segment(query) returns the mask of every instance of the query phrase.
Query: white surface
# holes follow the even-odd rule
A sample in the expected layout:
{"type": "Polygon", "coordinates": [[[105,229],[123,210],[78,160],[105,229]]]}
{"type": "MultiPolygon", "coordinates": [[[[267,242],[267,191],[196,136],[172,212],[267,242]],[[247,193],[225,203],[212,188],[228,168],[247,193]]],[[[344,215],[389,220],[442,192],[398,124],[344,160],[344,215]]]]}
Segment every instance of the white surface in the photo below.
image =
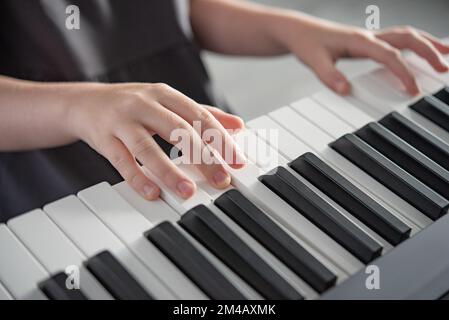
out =
{"type": "Polygon", "coordinates": [[[57,227],[42,210],[35,210],[8,221],[8,226],[33,254],[47,271],[51,274],[63,271],[69,266],[75,265],[79,267],[80,283],[80,287],[83,293],[89,298],[102,300],[113,299],[110,295],[87,269],[82,265],[86,258],[76,247],[57,227]]]}

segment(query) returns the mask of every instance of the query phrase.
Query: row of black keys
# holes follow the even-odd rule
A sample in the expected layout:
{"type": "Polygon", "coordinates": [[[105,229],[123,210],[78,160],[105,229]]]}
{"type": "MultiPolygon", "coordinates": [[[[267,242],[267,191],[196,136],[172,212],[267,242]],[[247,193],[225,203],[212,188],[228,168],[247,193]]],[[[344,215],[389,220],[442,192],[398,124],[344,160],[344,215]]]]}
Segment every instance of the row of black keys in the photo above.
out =
{"type": "MultiPolygon", "coordinates": [[[[447,212],[447,196],[449,174],[446,170],[449,148],[446,144],[397,113],[390,113],[378,123],[372,123],[359,130],[354,134],[346,135],[330,145],[434,220],[447,212]],[[441,195],[432,190],[427,185],[439,191],[441,195]]],[[[269,299],[302,299],[301,295],[282,278],[206,207],[199,206],[184,214],[179,224],[263,296],[269,299]]],[[[336,283],[336,276],[310,254],[237,190],[230,190],[216,200],[215,204],[318,292],[322,293],[336,283]]],[[[283,167],[279,167],[259,178],[264,184],[363,262],[368,263],[380,255],[382,251],[382,245],[371,238],[283,167]]],[[[384,208],[311,153],[306,153],[288,165],[394,246],[409,237],[410,228],[392,215],[384,208]]],[[[212,299],[244,299],[242,294],[188,241],[180,230],[167,221],[146,232],[146,236],[212,299]]],[[[105,252],[87,261],[87,267],[116,298],[146,299],[151,298],[113,256],[105,252]]],[[[411,107],[431,119],[433,107],[449,111],[449,107],[441,101],[448,101],[449,91],[445,89],[436,94],[440,101],[428,96],[411,107]]],[[[61,289],[60,293],[67,294],[63,288],[65,276],[61,274],[48,280],[41,285],[44,292],[53,292],[49,288],[61,289]]]]}

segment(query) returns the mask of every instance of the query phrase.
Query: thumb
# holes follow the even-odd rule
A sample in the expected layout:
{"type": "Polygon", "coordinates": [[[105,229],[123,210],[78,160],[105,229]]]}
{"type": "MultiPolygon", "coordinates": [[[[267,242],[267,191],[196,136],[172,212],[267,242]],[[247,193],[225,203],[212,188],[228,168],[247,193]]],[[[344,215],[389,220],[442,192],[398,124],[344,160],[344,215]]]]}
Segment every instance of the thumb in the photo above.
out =
{"type": "Polygon", "coordinates": [[[313,60],[309,64],[312,69],[317,76],[325,85],[338,94],[342,95],[346,95],[350,93],[350,84],[347,78],[336,68],[335,63],[331,56],[328,53],[324,52],[320,54],[316,54],[313,60]]]}

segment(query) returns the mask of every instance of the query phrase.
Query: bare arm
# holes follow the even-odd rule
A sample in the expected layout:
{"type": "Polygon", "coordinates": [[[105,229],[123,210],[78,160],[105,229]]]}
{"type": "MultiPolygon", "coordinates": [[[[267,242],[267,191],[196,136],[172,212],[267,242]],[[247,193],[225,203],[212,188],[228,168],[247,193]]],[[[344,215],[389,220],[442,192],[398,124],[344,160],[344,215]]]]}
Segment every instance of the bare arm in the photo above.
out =
{"type": "Polygon", "coordinates": [[[18,80],[2,76],[0,77],[0,151],[13,151],[40,148],[54,147],[67,144],[76,140],[76,137],[67,130],[68,116],[68,108],[66,107],[71,86],[68,84],[45,85],[33,82],[18,80]]]}
{"type": "Polygon", "coordinates": [[[135,159],[137,159],[167,186],[184,198],[190,197],[195,191],[195,185],[163,152],[152,137],[156,133],[166,140],[174,144],[178,143],[177,138],[171,135],[176,130],[181,130],[188,143],[182,151],[212,185],[217,188],[227,187],[230,183],[230,177],[219,158],[209,162],[192,162],[195,152],[200,155],[210,154],[206,145],[202,139],[202,132],[196,131],[192,124],[196,121],[201,122],[200,128],[214,130],[218,141],[223,141],[223,146],[217,145],[218,157],[229,154],[234,156],[225,159],[233,168],[241,168],[244,160],[226,129],[241,129],[244,123],[238,118],[212,107],[199,105],[178,91],[164,84],[127,83],[119,84],[79,83],[41,83],[18,80],[0,76],[0,151],[11,151],[35,149],[59,146],[82,139],[99,153],[109,160],[126,181],[139,193],[147,199],[154,199],[158,197],[160,190],[158,185],[149,179],[135,159]]]}
{"type": "Polygon", "coordinates": [[[276,33],[284,29],[281,25],[286,23],[289,16],[298,14],[296,12],[267,7],[244,1],[228,0],[191,0],[191,24],[197,40],[203,48],[215,52],[233,55],[270,55],[285,54],[289,52],[286,46],[280,41],[279,37],[276,33]]]}

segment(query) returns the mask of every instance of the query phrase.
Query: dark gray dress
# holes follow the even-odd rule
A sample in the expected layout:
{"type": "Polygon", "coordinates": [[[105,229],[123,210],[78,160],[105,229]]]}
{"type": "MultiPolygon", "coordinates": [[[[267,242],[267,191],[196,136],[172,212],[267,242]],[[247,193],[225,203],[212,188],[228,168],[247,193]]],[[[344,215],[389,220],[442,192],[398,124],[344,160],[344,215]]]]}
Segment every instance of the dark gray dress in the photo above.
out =
{"type": "MultiPolygon", "coordinates": [[[[221,104],[214,99],[210,89],[210,82],[196,46],[182,29],[179,17],[188,13],[179,11],[172,0],[1,0],[0,5],[0,74],[22,79],[41,81],[90,81],[113,82],[165,82],[199,102],[209,104],[221,104]],[[80,7],[81,21],[80,30],[68,30],[65,23],[67,15],[65,9],[70,3],[80,7]]],[[[103,181],[114,184],[122,180],[109,162],[81,141],[64,147],[42,150],[0,153],[0,221],[5,221],[9,218],[103,181]]]]}

